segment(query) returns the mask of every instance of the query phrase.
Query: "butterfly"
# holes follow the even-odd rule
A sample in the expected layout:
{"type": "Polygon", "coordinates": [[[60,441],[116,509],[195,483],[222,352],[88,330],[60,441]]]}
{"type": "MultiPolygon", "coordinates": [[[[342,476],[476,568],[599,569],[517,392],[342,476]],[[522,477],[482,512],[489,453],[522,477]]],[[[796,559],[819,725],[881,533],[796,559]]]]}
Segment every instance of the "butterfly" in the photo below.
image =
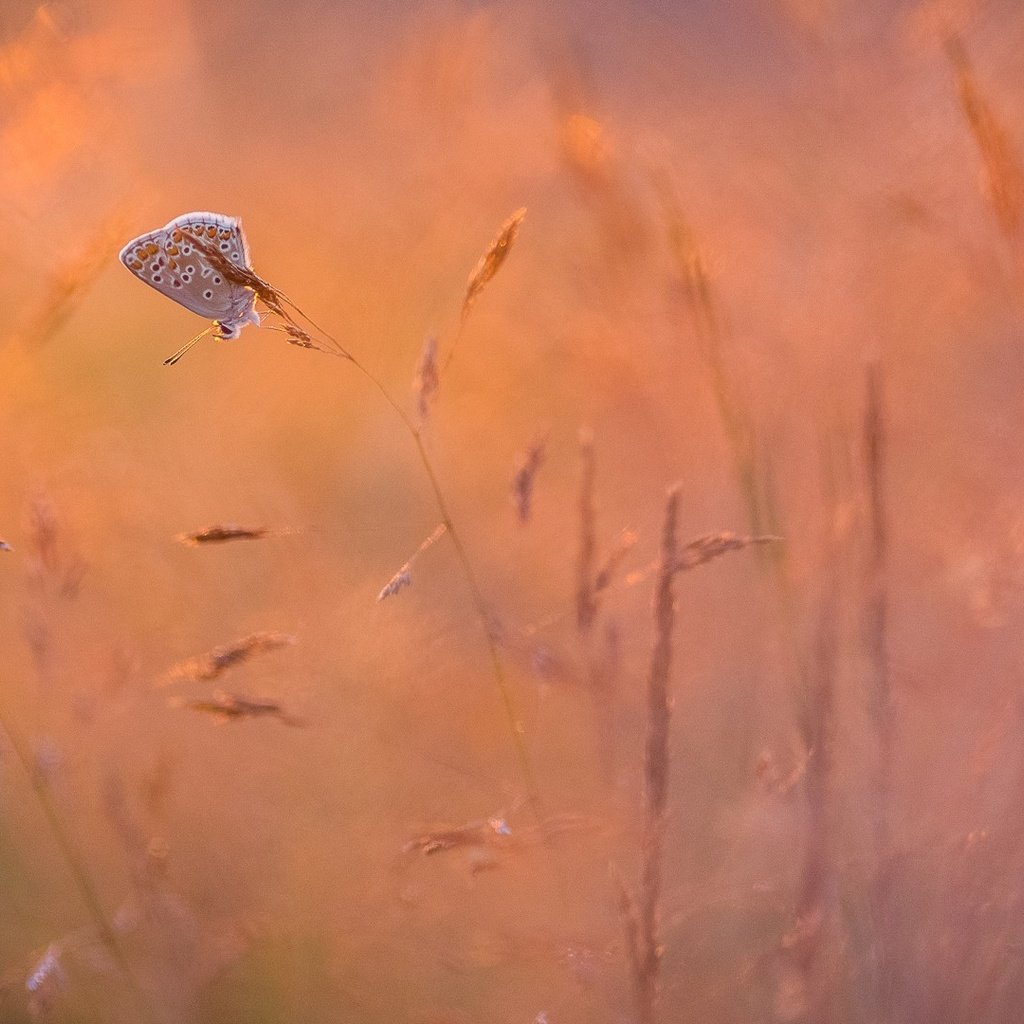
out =
{"type": "MultiPolygon", "coordinates": [[[[162,228],[134,238],[120,252],[120,261],[139,279],[193,312],[213,320],[221,340],[236,339],[247,324],[261,325],[261,318],[254,308],[256,296],[252,289],[230,278],[213,264],[201,247],[211,248],[242,270],[251,273],[249,249],[239,219],[211,212],[200,211],[179,216],[162,228]]],[[[199,335],[167,360],[167,364],[175,362],[210,330],[199,335]]]]}

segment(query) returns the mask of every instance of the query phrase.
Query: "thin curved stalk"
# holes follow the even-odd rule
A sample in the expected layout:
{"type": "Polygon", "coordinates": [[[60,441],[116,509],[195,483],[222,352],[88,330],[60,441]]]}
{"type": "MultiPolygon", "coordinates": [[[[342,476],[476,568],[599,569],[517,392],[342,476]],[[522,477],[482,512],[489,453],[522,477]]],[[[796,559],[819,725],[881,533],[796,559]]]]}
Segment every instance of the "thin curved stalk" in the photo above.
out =
{"type": "Polygon", "coordinates": [[[527,798],[538,825],[543,826],[545,816],[525,742],[523,727],[518,715],[490,620],[486,601],[459,531],[454,522],[443,490],[423,441],[422,432],[376,376],[351,354],[346,353],[345,357],[379,392],[398,417],[414,441],[419,459],[429,482],[440,517],[450,538],[469,590],[472,602],[483,632],[503,708],[509,727],[518,764],[527,792],[527,798]]]}

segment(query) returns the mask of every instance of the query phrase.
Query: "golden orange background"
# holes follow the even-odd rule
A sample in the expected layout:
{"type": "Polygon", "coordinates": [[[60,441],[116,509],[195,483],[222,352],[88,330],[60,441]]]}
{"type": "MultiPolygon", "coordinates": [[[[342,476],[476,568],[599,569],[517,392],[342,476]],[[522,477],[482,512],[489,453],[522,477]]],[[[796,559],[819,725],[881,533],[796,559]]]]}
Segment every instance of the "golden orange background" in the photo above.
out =
{"type": "Polygon", "coordinates": [[[893,981],[887,1004],[898,1021],[1016,1021],[1022,996],[1021,629],[1024,616],[1023,310],[1024,13],[1010,0],[956,4],[819,0],[485,3],[0,2],[0,539],[0,711],[13,732],[0,740],[0,1019],[122,1021],[195,1022],[615,1023],[635,1019],[616,876],[636,886],[644,780],[645,690],[654,636],[650,563],[657,558],[666,488],[679,483],[682,539],[723,531],[782,535],[779,546],[740,551],[677,579],[669,806],[660,912],[662,1021],[876,1021],[877,971],[893,981]],[[174,368],[160,362],[204,325],[117,264],[124,242],[193,209],[242,217],[257,271],[339,339],[414,418],[413,380],[425,336],[437,332],[443,359],[457,335],[468,273],[517,207],[528,211],[512,251],[470,311],[422,436],[488,607],[542,807],[539,822],[505,716],[480,617],[449,537],[417,556],[410,587],[378,604],[377,593],[441,520],[412,437],[370,382],[350,366],[251,327],[235,342],[204,341],[174,368]],[[885,595],[893,754],[888,770],[892,848],[874,847],[880,738],[872,712],[870,479],[864,442],[867,366],[878,365],[884,400],[885,595]],[[598,564],[627,529],[638,536],[602,601],[590,640],[575,625],[582,431],[593,434],[598,564]],[[264,629],[298,639],[209,681],[160,683],[183,660],[264,629]],[[219,690],[281,703],[304,727],[264,718],[223,723],[184,705],[219,690]],[[49,799],[114,931],[138,992],[104,944],[39,796],[49,799]],[[530,522],[517,522],[509,491],[519,456],[544,437],[530,522]],[[187,548],[175,536],[219,522],[269,528],[265,539],[187,548]],[[482,841],[428,855],[405,846],[433,830],[478,822],[482,841]],[[879,859],[899,877],[897,922],[870,913],[879,859]],[[35,1000],[25,982],[53,942],[65,975],[35,1000]],[[814,869],[826,879],[813,902],[801,902],[814,869]]]}

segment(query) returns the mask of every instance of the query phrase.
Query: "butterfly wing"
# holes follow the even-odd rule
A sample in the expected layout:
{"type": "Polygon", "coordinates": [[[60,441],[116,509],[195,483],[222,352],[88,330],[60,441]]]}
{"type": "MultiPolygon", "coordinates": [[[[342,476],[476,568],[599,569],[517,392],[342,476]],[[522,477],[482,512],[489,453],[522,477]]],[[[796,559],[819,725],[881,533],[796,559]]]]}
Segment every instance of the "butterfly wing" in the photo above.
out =
{"type": "Polygon", "coordinates": [[[192,239],[199,238],[206,244],[217,248],[230,261],[244,268],[249,267],[249,250],[239,219],[204,211],[184,215],[174,219],[163,228],[140,236],[127,244],[120,253],[121,262],[139,279],[190,310],[206,318],[230,325],[249,318],[256,297],[248,288],[226,279],[195,246],[192,239]]]}

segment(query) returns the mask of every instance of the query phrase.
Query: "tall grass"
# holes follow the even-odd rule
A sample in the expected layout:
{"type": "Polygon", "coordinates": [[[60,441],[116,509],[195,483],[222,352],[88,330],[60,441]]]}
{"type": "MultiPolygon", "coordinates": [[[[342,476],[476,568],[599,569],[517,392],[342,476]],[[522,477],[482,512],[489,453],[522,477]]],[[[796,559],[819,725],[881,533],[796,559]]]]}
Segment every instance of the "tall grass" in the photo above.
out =
{"type": "MultiPolygon", "coordinates": [[[[328,1020],[638,1024],[752,1020],[784,1024],[1009,1024],[1020,1015],[1024,847],[1015,812],[1024,783],[1018,673],[1024,533],[1013,437],[1019,419],[1016,297],[987,281],[990,264],[1021,250],[1024,186],[1013,76],[999,93],[986,62],[1023,27],[1008,14],[1005,36],[945,31],[940,46],[908,56],[902,10],[877,23],[866,7],[786,0],[735,31],[729,45],[770,56],[770,106],[731,64],[720,83],[700,71],[670,104],[599,96],[604,60],[575,62],[554,44],[555,117],[534,152],[518,153],[544,70],[502,62],[511,27],[493,8],[414,32],[422,67],[388,69],[381,161],[416,187],[385,208],[404,245],[389,252],[389,296],[416,293],[396,334],[424,339],[397,382],[317,326],[267,280],[207,257],[228,276],[254,290],[289,344],[321,354],[320,369],[355,369],[386,420],[397,421],[413,472],[353,458],[340,506],[335,453],[291,434],[329,422],[255,373],[226,393],[189,381],[164,409],[231,437],[236,406],[252,409],[255,456],[195,441],[174,468],[160,467],[98,400],[95,376],[61,386],[59,341],[125,307],[100,274],[124,228],[99,217],[80,259],[57,245],[4,364],[11,407],[6,479],[12,494],[36,473],[80,496],[89,572],[45,501],[32,502],[25,530],[0,520],[0,584],[21,630],[32,699],[16,705],[18,657],[1,703],[0,779],[13,794],[24,776],[44,840],[11,834],[0,850],[4,918],[0,1010],[13,1024],[127,1021],[192,1024],[328,1020]],[[473,138],[490,177],[466,183],[494,196],[494,168],[519,167],[503,196],[530,190],[531,221],[516,209],[473,265],[444,235],[455,215],[430,190],[424,148],[437,127],[422,96],[433,85],[452,98],[438,159],[446,179],[473,138]],[[34,842],[58,853],[79,899],[27,932],[21,877],[2,858],[34,842]],[[852,63],[837,144],[788,108],[846,46],[852,63]],[[473,393],[456,394],[451,362],[471,371],[473,336],[520,269],[531,293],[507,317],[516,346],[492,346],[473,393]],[[297,479],[341,518],[389,488],[388,503],[351,528],[379,545],[373,558],[317,523],[284,530],[297,479]],[[175,818],[147,812],[142,758],[194,767],[175,818]],[[250,510],[198,508],[243,489],[234,477],[201,495],[203,459],[233,461],[257,479],[250,510]],[[151,552],[153,510],[171,494],[203,526],[151,552]],[[478,434],[464,436],[466,479],[442,472],[445,430],[469,408],[478,434]],[[684,136],[668,176],[640,157],[660,123],[684,136]],[[96,633],[108,629],[129,667],[109,701],[96,633]],[[292,603],[280,632],[240,619],[277,596],[292,603]],[[428,281],[447,261],[469,274],[445,299],[428,281]],[[213,689],[262,674],[271,697],[213,689]],[[862,367],[859,351],[867,327],[886,356],[862,367]],[[769,430],[759,418],[770,387],[783,429],[769,430]],[[449,330],[419,334],[439,305],[449,308],[449,330]],[[324,706],[303,720],[290,714],[294,696],[324,706]],[[73,740],[59,747],[46,734],[66,716],[73,740]],[[430,488],[425,508],[405,493],[410,476],[430,488]],[[83,593],[98,611],[67,629],[83,593]],[[206,418],[211,397],[226,397],[232,416],[206,418]],[[708,564],[756,545],[766,557],[708,564]],[[115,847],[120,876],[101,861],[103,842],[115,847]],[[124,503],[115,538],[104,506],[124,503]],[[195,621],[217,629],[213,639],[188,636],[195,621]],[[414,245],[436,221],[437,249],[414,245]],[[299,534],[286,557],[269,538],[299,534]]],[[[311,207],[328,241],[284,217],[303,289],[327,299],[347,275],[329,264],[335,195],[311,207]]],[[[175,65],[205,68],[195,91],[230,109],[235,72],[199,32],[175,65]]],[[[330,169],[332,139],[306,95],[296,95],[295,151],[330,169]]],[[[0,105],[14,109],[32,54],[0,31],[0,105]]],[[[54,242],[25,215],[0,241],[5,270],[54,242]]],[[[123,51],[88,58],[101,75],[121,74],[123,51]]],[[[129,389],[101,345],[91,370],[129,389]]],[[[68,87],[58,75],[39,109],[58,109],[68,87]]],[[[204,113],[186,151],[198,177],[204,113]]],[[[243,145],[224,121],[223,164],[243,145]]],[[[0,124],[0,143],[18,142],[14,119],[0,124]]],[[[299,38],[278,30],[274,59],[299,38]]]]}

